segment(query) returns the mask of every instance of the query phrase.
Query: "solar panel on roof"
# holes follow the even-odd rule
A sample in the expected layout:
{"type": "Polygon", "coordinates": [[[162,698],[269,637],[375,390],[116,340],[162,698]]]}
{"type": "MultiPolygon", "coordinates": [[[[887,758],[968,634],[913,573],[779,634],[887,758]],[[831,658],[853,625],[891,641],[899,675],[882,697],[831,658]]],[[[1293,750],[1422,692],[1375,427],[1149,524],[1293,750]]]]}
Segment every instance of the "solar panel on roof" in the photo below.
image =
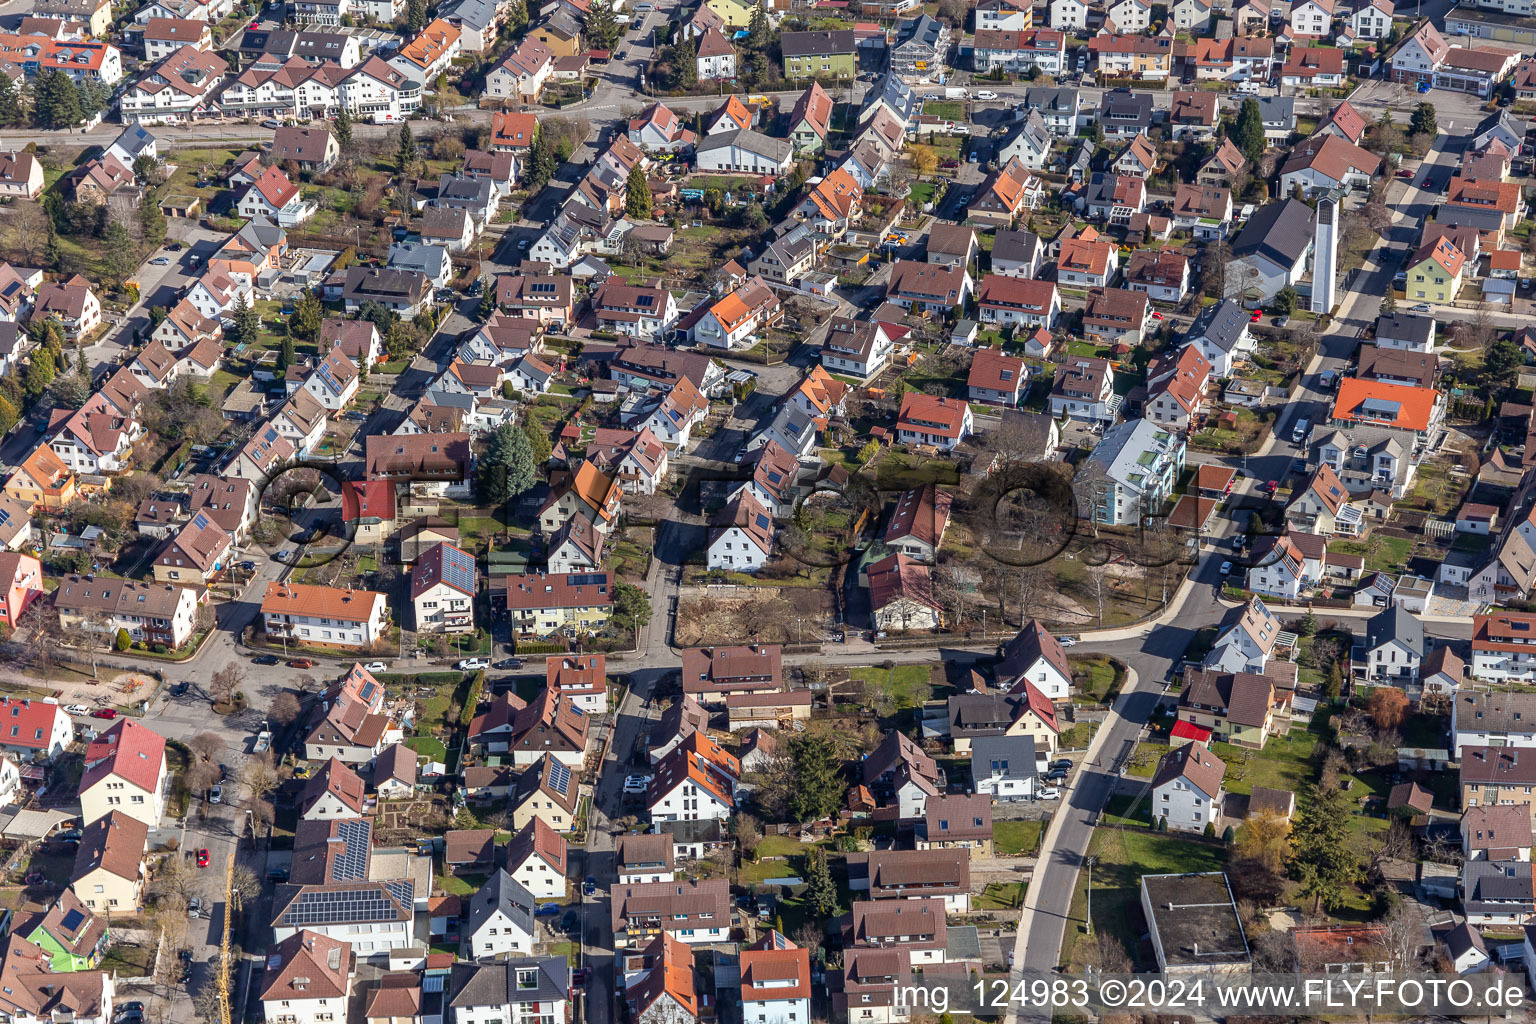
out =
{"type": "Polygon", "coordinates": [[[73,932],[80,926],[84,919],[83,913],[77,909],[71,909],[64,917],[61,923],[63,929],[68,932],[73,932]]]}
{"type": "Polygon", "coordinates": [[[550,773],[550,786],[563,795],[567,794],[571,776],[569,768],[559,761],[553,761],[550,773]]]}
{"type": "Polygon", "coordinates": [[[756,524],[761,529],[768,529],[772,523],[769,517],[763,514],[756,514],[756,524]]]}
{"type": "Polygon", "coordinates": [[[442,569],[442,578],[444,582],[466,593],[473,593],[475,589],[474,564],[463,551],[445,548],[442,569]]]}
{"type": "Polygon", "coordinates": [[[208,520],[204,514],[200,513],[194,517],[193,524],[195,528],[200,530],[208,527],[208,520]]]}
{"type": "Polygon", "coordinates": [[[568,581],[570,585],[576,586],[594,584],[604,582],[605,578],[605,574],[577,574],[569,577],[568,581]]]}

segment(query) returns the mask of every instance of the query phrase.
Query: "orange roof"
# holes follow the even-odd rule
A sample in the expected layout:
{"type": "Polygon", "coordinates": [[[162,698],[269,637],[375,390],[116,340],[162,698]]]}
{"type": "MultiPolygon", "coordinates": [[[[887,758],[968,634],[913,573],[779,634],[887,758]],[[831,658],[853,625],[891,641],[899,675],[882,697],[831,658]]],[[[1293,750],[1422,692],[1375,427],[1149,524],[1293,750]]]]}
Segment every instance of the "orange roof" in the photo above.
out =
{"type": "Polygon", "coordinates": [[[1428,430],[1438,395],[1433,389],[1360,378],[1347,378],[1342,382],[1332,413],[1332,419],[1348,422],[1376,422],[1412,430],[1428,430]]]}
{"type": "Polygon", "coordinates": [[[385,595],[372,591],[335,588],[293,583],[285,584],[274,581],[268,583],[261,607],[263,614],[282,614],[326,617],[345,622],[359,622],[368,620],[372,615],[374,606],[383,600],[385,595]]]}
{"type": "Polygon", "coordinates": [[[1522,253],[1518,250],[1511,250],[1499,249],[1492,251],[1489,255],[1489,265],[1491,270],[1519,270],[1522,264],[1522,253]]]}
{"type": "Polygon", "coordinates": [[[428,67],[440,58],[461,36],[460,30],[445,20],[438,18],[429,23],[416,38],[399,49],[400,55],[423,68],[428,67]]]}
{"type": "Polygon", "coordinates": [[[849,172],[839,167],[824,178],[812,191],[809,197],[823,217],[830,220],[844,219],[852,216],[858,204],[862,190],[849,172]]]}
{"type": "Polygon", "coordinates": [[[1460,273],[1465,261],[1465,256],[1461,249],[1446,237],[1442,236],[1419,247],[1411,259],[1410,266],[1417,266],[1432,260],[1444,270],[1448,276],[1453,277],[1460,273]]]}
{"type": "Polygon", "coordinates": [[[1113,244],[1086,237],[1086,233],[1081,237],[1065,241],[1060,248],[1059,265],[1065,268],[1098,276],[1104,274],[1108,268],[1108,262],[1114,251],[1113,244]]]}
{"type": "Polygon", "coordinates": [[[800,948],[781,935],[782,944],[787,948],[747,949],[740,954],[741,999],[745,1002],[811,998],[809,949],[800,948]]]}
{"type": "Polygon", "coordinates": [[[537,129],[536,115],[530,113],[498,112],[493,115],[491,143],[493,148],[528,149],[532,147],[537,129]]]}
{"type": "Polygon", "coordinates": [[[25,472],[37,485],[44,487],[57,488],[65,485],[72,476],[70,469],[47,444],[42,444],[29,456],[24,460],[18,469],[25,472]]]}

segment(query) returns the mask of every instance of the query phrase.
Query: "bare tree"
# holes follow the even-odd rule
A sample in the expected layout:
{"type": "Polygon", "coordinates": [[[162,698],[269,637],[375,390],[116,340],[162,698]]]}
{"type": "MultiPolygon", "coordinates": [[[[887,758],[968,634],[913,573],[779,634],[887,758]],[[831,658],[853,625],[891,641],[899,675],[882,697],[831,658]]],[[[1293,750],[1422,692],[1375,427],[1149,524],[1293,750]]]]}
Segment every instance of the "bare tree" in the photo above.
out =
{"type": "Polygon", "coordinates": [[[206,793],[220,778],[219,770],[215,763],[199,760],[188,766],[183,775],[184,782],[189,792],[196,794],[206,793]]]}
{"type": "Polygon", "coordinates": [[[233,695],[242,685],[245,679],[245,671],[243,667],[232,660],[225,667],[214,674],[211,681],[211,692],[216,703],[229,704],[233,699],[233,695]]]}
{"type": "Polygon", "coordinates": [[[232,909],[238,911],[243,908],[246,902],[252,900],[260,894],[260,883],[253,871],[246,866],[238,864],[232,869],[230,894],[234,905],[232,909]]]}
{"type": "Polygon", "coordinates": [[[223,739],[217,734],[205,731],[194,735],[188,742],[188,746],[200,760],[208,762],[216,762],[225,745],[223,739]]]}
{"type": "Polygon", "coordinates": [[[187,860],[178,853],[166,858],[161,864],[155,878],[154,888],[157,902],[168,899],[173,901],[172,906],[179,904],[184,909],[193,897],[202,895],[201,877],[190,866],[187,860]]]}
{"type": "Polygon", "coordinates": [[[5,222],[4,243],[6,250],[14,255],[27,266],[38,266],[48,238],[49,217],[38,202],[20,202],[10,205],[5,222]]]}
{"type": "Polygon", "coordinates": [[[286,690],[279,693],[273,700],[268,710],[268,720],[281,726],[287,726],[300,716],[302,709],[297,697],[292,693],[286,690]]]}
{"type": "Polygon", "coordinates": [[[264,798],[278,787],[280,780],[270,755],[264,753],[246,761],[240,771],[239,779],[253,800],[259,800],[264,798]]]}

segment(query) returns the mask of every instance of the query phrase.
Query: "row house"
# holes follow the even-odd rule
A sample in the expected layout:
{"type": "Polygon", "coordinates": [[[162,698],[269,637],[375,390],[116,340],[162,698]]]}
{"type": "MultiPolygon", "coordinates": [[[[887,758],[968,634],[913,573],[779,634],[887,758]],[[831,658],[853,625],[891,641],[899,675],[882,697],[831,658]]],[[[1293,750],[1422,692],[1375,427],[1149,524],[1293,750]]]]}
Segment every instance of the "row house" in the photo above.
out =
{"type": "Polygon", "coordinates": [[[978,27],[972,52],[973,68],[980,75],[1001,69],[1011,74],[1027,74],[1033,69],[1038,69],[1041,74],[1056,76],[1061,74],[1066,64],[1066,48],[1065,35],[1057,29],[1048,28],[1016,30],[978,27]]]}
{"type": "Polygon", "coordinates": [[[554,72],[555,56],[550,48],[531,36],[527,36],[486,77],[485,90],[487,95],[499,98],[514,99],[523,103],[536,103],[544,87],[554,72]]]}
{"type": "Polygon", "coordinates": [[[57,70],[69,76],[77,85],[86,81],[109,87],[116,86],[124,78],[121,51],[114,45],[104,42],[61,40],[48,35],[28,33],[0,33],[0,62],[18,66],[26,77],[34,79],[43,72],[57,70]]]}
{"type": "Polygon", "coordinates": [[[982,322],[1004,328],[1011,326],[1022,326],[1031,330],[1043,328],[1049,331],[1055,327],[1061,311],[1061,301],[1055,282],[994,274],[983,276],[977,298],[980,318],[982,322]]]}
{"type": "Polygon", "coordinates": [[[657,341],[664,340],[680,316],[674,296],[666,288],[629,285],[615,276],[603,282],[593,297],[591,303],[599,328],[615,333],[657,341]]]}
{"type": "Polygon", "coordinates": [[[1173,43],[1171,39],[1138,35],[1111,35],[1096,36],[1088,41],[1088,51],[1094,55],[1097,67],[1102,74],[1112,77],[1128,77],[1147,80],[1167,80],[1172,70],[1173,43]]]}
{"type": "Polygon", "coordinates": [[[402,46],[387,63],[412,79],[428,84],[449,67],[462,50],[460,29],[441,18],[437,18],[425,26],[416,37],[402,46]]]}
{"type": "Polygon", "coordinates": [[[170,124],[187,122],[216,113],[215,93],[222,84],[229,63],[215,54],[184,45],[155,66],[123,93],[119,101],[123,120],[146,124],[170,124]]]}
{"type": "Polygon", "coordinates": [[[53,595],[53,607],[61,626],[66,632],[95,631],[105,638],[126,630],[133,641],[148,644],[161,644],[170,649],[179,649],[193,637],[201,603],[196,587],[72,575],[61,580],[53,595]]]}
{"type": "Polygon", "coordinates": [[[1189,287],[1189,260],[1184,254],[1175,250],[1137,250],[1132,253],[1125,271],[1125,285],[1129,290],[1146,294],[1153,301],[1176,303],[1182,300],[1189,287]]]}

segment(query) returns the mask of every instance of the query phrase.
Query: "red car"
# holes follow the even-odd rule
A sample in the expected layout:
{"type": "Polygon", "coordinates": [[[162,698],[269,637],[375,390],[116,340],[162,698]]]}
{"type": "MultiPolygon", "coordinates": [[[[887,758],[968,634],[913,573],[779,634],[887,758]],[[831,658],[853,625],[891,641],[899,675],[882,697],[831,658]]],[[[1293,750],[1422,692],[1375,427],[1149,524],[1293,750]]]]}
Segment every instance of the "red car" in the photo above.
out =
{"type": "Polygon", "coordinates": [[[101,719],[111,720],[117,717],[118,713],[115,709],[107,708],[103,708],[91,712],[91,717],[101,719]]]}
{"type": "Polygon", "coordinates": [[[197,866],[201,868],[206,868],[210,862],[210,858],[209,851],[205,848],[201,848],[196,851],[196,858],[197,866]]]}
{"type": "Polygon", "coordinates": [[[1250,318],[1251,322],[1259,322],[1262,318],[1262,310],[1256,309],[1252,311],[1250,318]]]}
{"type": "Polygon", "coordinates": [[[1272,495],[1278,490],[1279,482],[1274,480],[1271,480],[1265,484],[1265,492],[1272,495]]]}
{"type": "Polygon", "coordinates": [[[1164,316],[1161,312],[1157,311],[1153,311],[1151,315],[1153,319],[1158,320],[1163,320],[1164,316]]]}
{"type": "Polygon", "coordinates": [[[1404,169],[1396,172],[1395,176],[1399,178],[1410,179],[1414,176],[1411,170],[1404,169]]]}
{"type": "Polygon", "coordinates": [[[312,660],[305,658],[296,658],[288,661],[286,666],[299,669],[309,669],[313,668],[315,664],[312,660]]]}

